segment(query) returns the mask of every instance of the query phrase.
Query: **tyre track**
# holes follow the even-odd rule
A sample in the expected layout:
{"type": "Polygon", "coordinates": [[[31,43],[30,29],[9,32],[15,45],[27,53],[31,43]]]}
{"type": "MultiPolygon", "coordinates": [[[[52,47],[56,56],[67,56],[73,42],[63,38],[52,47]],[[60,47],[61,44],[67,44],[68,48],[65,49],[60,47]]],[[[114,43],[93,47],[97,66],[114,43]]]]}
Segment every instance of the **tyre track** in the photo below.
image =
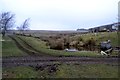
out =
{"type": "Polygon", "coordinates": [[[29,45],[24,41],[18,37],[20,41],[21,40],[24,44],[24,46],[19,43],[15,38],[9,35],[9,36],[15,43],[19,49],[31,56],[51,56],[40,52],[39,52],[31,46],[29,45]]]}
{"type": "Polygon", "coordinates": [[[63,63],[72,64],[70,63],[75,64],[118,64],[118,62],[120,59],[118,58],[92,58],[88,57],[90,58],[82,57],[22,57],[14,58],[16,57],[12,58],[14,57],[10,58],[3,58],[2,63],[3,65],[1,66],[5,67],[9,67],[22,66],[29,66],[44,65],[48,65],[59,64],[63,63]]]}
{"type": "Polygon", "coordinates": [[[43,53],[39,51],[34,48],[29,44],[21,38],[17,36],[16,37],[18,38],[30,49],[35,51],[39,53],[43,53]]]}

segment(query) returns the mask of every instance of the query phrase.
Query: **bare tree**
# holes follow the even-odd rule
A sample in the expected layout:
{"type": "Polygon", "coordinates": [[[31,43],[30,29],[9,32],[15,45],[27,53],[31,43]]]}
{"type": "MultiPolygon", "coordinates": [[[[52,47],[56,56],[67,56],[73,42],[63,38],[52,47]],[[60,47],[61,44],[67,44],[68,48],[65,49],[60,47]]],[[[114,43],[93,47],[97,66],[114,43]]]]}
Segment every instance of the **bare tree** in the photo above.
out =
{"type": "Polygon", "coordinates": [[[25,19],[25,20],[21,26],[16,28],[18,29],[18,30],[23,32],[23,35],[25,30],[29,30],[29,22],[30,18],[27,19],[25,19]]]}
{"type": "Polygon", "coordinates": [[[21,27],[23,31],[30,29],[29,28],[29,22],[30,18],[27,19],[26,18],[21,27]]]}
{"type": "Polygon", "coordinates": [[[10,12],[4,12],[0,14],[0,25],[1,31],[3,36],[5,36],[6,31],[13,27],[14,23],[15,23],[14,20],[15,14],[13,14],[10,12]]]}

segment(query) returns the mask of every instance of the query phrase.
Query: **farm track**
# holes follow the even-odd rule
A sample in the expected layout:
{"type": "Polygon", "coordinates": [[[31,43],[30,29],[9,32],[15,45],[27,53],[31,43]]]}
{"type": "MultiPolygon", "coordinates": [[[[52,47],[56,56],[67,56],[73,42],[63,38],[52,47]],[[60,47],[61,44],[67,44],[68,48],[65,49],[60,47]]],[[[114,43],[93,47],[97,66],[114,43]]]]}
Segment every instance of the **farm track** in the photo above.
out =
{"type": "Polygon", "coordinates": [[[30,54],[28,56],[14,57],[2,57],[2,66],[4,67],[8,67],[23,66],[36,66],[47,65],[51,65],[64,63],[71,64],[71,63],[76,64],[100,64],[98,63],[103,64],[111,64],[109,65],[115,64],[116,66],[116,63],[118,67],[119,66],[118,61],[120,60],[119,57],[115,56],[105,57],[80,57],[72,56],[66,57],[62,56],[60,57],[50,56],[46,54],[42,54],[41,52],[41,54],[33,48],[27,43],[25,42],[21,39],[20,39],[24,44],[24,46],[19,43],[19,41],[17,41],[14,37],[10,36],[9,37],[13,40],[14,40],[19,49],[20,49],[26,53],[30,54]],[[30,48],[32,50],[29,50],[30,48]],[[26,46],[27,48],[25,48],[26,46]],[[27,49],[28,47],[29,49],[27,49]],[[39,54],[41,55],[38,55],[39,54]]]}
{"type": "Polygon", "coordinates": [[[38,66],[44,65],[48,65],[59,64],[63,63],[72,64],[70,63],[77,64],[117,64],[118,67],[118,64],[119,58],[92,58],[88,57],[90,58],[86,57],[35,57],[27,56],[25,57],[13,57],[3,58],[2,61],[2,66],[4,67],[8,67],[23,66],[35,66],[40,65],[38,66]]]}
{"type": "MultiPolygon", "coordinates": [[[[42,52],[41,52],[32,47],[32,46],[22,39],[23,38],[17,37],[18,38],[30,49],[35,51],[36,52],[40,54],[40,53],[44,53],[42,52]]],[[[46,57],[45,53],[44,54],[46,57]]],[[[47,55],[48,55],[48,54],[47,53],[47,55]]]]}
{"type": "Polygon", "coordinates": [[[35,56],[50,56],[50,55],[43,53],[35,49],[23,40],[21,38],[17,37],[18,39],[24,43],[24,46],[19,43],[19,41],[17,41],[14,37],[10,36],[9,36],[15,43],[19,49],[28,54],[28,55],[35,56]]]}

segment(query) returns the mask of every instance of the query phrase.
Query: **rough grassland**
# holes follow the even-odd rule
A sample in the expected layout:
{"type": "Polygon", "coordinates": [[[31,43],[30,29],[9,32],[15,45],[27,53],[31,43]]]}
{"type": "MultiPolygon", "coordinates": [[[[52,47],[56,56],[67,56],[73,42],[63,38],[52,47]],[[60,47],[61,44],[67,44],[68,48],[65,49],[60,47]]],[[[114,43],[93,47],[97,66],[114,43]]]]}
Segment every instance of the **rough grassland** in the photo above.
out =
{"type": "Polygon", "coordinates": [[[55,72],[49,72],[49,67],[46,67],[42,70],[37,70],[37,72],[34,68],[30,67],[21,67],[7,68],[3,69],[3,77],[10,78],[118,78],[118,66],[113,65],[99,64],[85,64],[77,65],[71,64],[69,65],[65,64],[61,64],[63,65],[59,65],[57,68],[57,71],[55,72]]]}
{"type": "MultiPolygon", "coordinates": [[[[97,52],[89,51],[70,52],[63,51],[57,50],[49,49],[49,47],[48,45],[47,47],[45,42],[40,40],[41,39],[37,39],[32,37],[18,36],[21,38],[29,44],[34,48],[37,50],[46,54],[49,54],[55,56],[94,56],[92,57],[96,56],[96,57],[101,55],[97,52]]],[[[96,35],[92,33],[88,34],[81,35],[77,35],[71,38],[75,38],[82,37],[84,40],[85,42],[87,39],[94,38],[97,42],[98,45],[101,41],[104,41],[110,39],[112,44],[112,46],[118,46],[118,42],[119,38],[118,37],[117,32],[108,32],[110,33],[106,32],[102,32],[104,33],[97,33],[96,35]]],[[[8,37],[4,37],[5,41],[2,41],[2,46],[3,44],[2,49],[3,51],[2,52],[3,56],[19,56],[28,55],[26,54],[17,48],[17,47],[14,42],[15,41],[13,41],[8,37]]],[[[113,52],[112,55],[116,55],[119,53],[113,52]]],[[[20,43],[24,45],[23,43],[19,41],[20,43]]]]}
{"type": "Polygon", "coordinates": [[[100,33],[95,33],[97,34],[91,33],[82,35],[78,35],[71,38],[73,38],[82,37],[84,41],[89,40],[87,39],[94,38],[96,41],[98,45],[101,41],[111,40],[112,47],[113,46],[118,46],[119,41],[119,37],[117,32],[104,32],[100,33]]]}
{"type": "Polygon", "coordinates": [[[35,78],[37,76],[37,72],[36,71],[35,72],[33,68],[29,67],[15,67],[11,68],[6,68],[4,69],[3,67],[3,78],[35,78]]]}
{"type": "Polygon", "coordinates": [[[68,52],[64,51],[56,50],[49,49],[49,47],[48,45],[47,47],[45,42],[40,40],[41,39],[38,39],[31,37],[19,36],[21,39],[25,41],[30,45],[37,50],[41,52],[55,56],[87,56],[96,57],[101,55],[97,53],[99,52],[88,51],[84,51],[72,52],[68,52]]]}

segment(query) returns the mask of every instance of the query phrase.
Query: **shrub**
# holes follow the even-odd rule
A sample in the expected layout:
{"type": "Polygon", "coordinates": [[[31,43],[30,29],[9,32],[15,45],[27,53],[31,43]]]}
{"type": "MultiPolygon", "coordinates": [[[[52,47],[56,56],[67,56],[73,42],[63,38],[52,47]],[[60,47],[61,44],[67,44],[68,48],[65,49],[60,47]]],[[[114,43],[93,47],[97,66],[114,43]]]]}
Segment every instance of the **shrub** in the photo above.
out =
{"type": "Polygon", "coordinates": [[[64,48],[64,44],[63,40],[57,39],[59,40],[50,40],[49,43],[50,49],[61,50],[65,49],[64,48]]]}
{"type": "Polygon", "coordinates": [[[84,44],[84,42],[83,41],[79,41],[77,45],[77,49],[80,50],[84,50],[83,46],[84,44]]]}
{"type": "Polygon", "coordinates": [[[86,40],[84,44],[84,47],[89,50],[95,50],[96,42],[93,38],[86,40]]]}
{"type": "Polygon", "coordinates": [[[70,39],[68,37],[64,37],[63,39],[64,43],[64,48],[70,48],[70,39]]]}

